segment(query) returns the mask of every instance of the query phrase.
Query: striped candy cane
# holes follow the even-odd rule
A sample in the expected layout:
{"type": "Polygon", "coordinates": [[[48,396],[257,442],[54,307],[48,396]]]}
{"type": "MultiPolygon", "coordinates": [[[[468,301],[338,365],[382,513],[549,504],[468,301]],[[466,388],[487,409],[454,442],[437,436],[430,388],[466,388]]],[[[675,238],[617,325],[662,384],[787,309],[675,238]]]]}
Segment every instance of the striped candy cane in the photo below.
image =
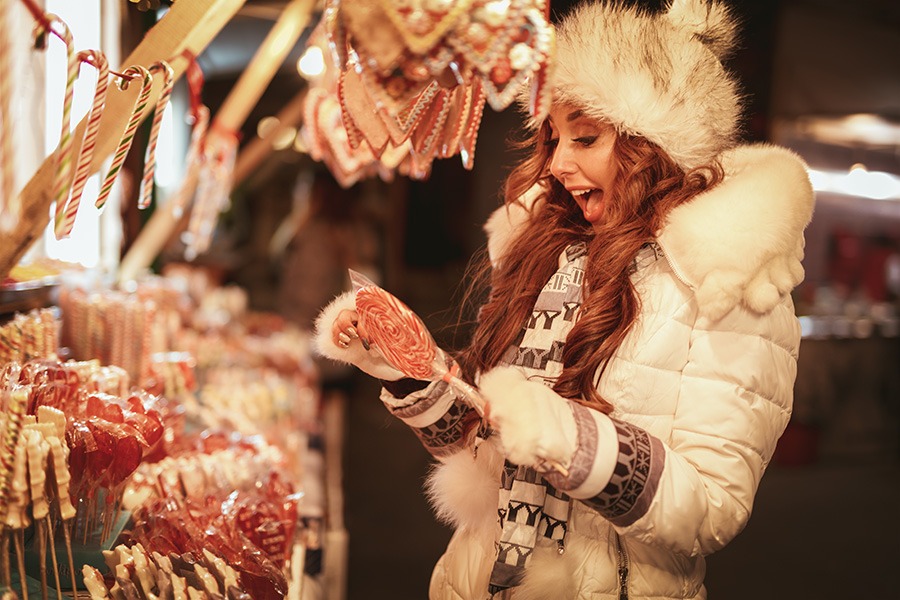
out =
{"type": "Polygon", "coordinates": [[[80,63],[86,63],[95,67],[98,71],[98,77],[94,97],[77,162],[70,196],[67,202],[57,204],[55,216],[55,234],[57,239],[62,239],[67,237],[71,234],[85,185],[89,177],[100,121],[105,104],[109,85],[109,71],[107,59],[102,52],[95,50],[86,50],[78,53],[77,57],[80,63]]]}
{"type": "Polygon", "coordinates": [[[8,75],[11,71],[12,44],[9,36],[8,21],[8,6],[0,4],[0,46],[3,50],[0,54],[0,73],[4,74],[0,79],[0,231],[5,232],[11,231],[17,223],[20,211],[18,197],[14,197],[15,155],[13,150],[12,103],[12,76],[8,75]]]}
{"type": "Polygon", "coordinates": [[[123,78],[118,85],[121,90],[127,89],[131,79],[139,76],[142,80],[142,88],[136,100],[132,114],[117,147],[108,172],[101,186],[100,192],[94,205],[98,208],[103,208],[111,192],[112,187],[123,164],[126,156],[132,144],[137,129],[141,121],[143,113],[148,104],[152,85],[152,76],[148,70],[142,66],[134,65],[128,67],[123,73],[123,78]]]}
{"type": "Polygon", "coordinates": [[[174,83],[174,71],[166,61],[159,61],[150,66],[149,71],[152,73],[160,71],[163,73],[163,86],[156,104],[152,125],[144,162],[144,170],[139,199],[138,208],[145,209],[150,205],[152,197],[154,175],[156,163],[156,152],[159,134],[164,111],[168,104],[174,83]]]}
{"type": "Polygon", "coordinates": [[[73,38],[67,25],[57,15],[46,13],[47,23],[39,22],[35,30],[38,35],[49,33],[48,28],[65,43],[67,55],[67,77],[64,95],[60,142],[56,152],[57,162],[57,169],[53,189],[53,197],[56,203],[56,212],[57,216],[64,208],[72,178],[72,134],[70,129],[72,105],[74,92],[74,85],[79,73],[80,63],[74,51],[73,38]],[[53,28],[54,23],[58,25],[58,30],[53,28]]]}

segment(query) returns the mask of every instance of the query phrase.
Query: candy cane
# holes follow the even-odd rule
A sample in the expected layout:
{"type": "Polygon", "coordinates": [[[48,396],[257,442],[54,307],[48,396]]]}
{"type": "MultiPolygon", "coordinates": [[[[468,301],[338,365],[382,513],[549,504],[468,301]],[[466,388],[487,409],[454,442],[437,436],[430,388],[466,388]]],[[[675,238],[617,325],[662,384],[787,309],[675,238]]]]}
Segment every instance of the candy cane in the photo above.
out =
{"type": "Polygon", "coordinates": [[[79,63],[85,63],[94,66],[98,71],[98,77],[94,97],[77,162],[70,198],[67,203],[57,203],[55,218],[55,234],[58,240],[69,236],[72,230],[86,182],[89,177],[100,121],[106,100],[109,82],[109,71],[107,59],[102,52],[95,50],[80,51],[77,55],[79,63]]]}
{"type": "Polygon", "coordinates": [[[144,111],[148,104],[153,80],[149,71],[142,66],[134,65],[128,67],[123,73],[123,78],[119,85],[120,90],[126,90],[131,79],[139,76],[142,80],[142,88],[136,100],[132,114],[117,147],[109,170],[101,186],[100,192],[94,206],[98,208],[103,208],[110,194],[115,181],[133,141],[144,111]]]}
{"type": "Polygon", "coordinates": [[[168,103],[174,84],[174,71],[166,61],[159,61],[150,66],[150,73],[159,71],[163,72],[163,86],[156,105],[149,139],[145,157],[144,170],[138,205],[139,209],[145,209],[150,205],[152,197],[153,183],[156,160],[156,151],[163,114],[168,103]]]}
{"type": "Polygon", "coordinates": [[[80,63],[74,51],[73,38],[68,27],[57,15],[46,13],[47,23],[39,22],[35,29],[38,36],[50,31],[62,39],[66,46],[67,58],[67,77],[64,95],[60,142],[57,151],[57,169],[53,189],[57,215],[62,211],[67,197],[72,174],[72,134],[70,129],[71,119],[71,113],[74,91],[74,85],[79,73],[80,63]],[[55,22],[61,27],[61,33],[52,28],[55,22]]]}
{"type": "Polygon", "coordinates": [[[0,231],[8,232],[15,227],[20,211],[18,197],[14,197],[15,155],[13,151],[13,134],[11,106],[12,102],[12,77],[8,75],[11,71],[10,50],[12,46],[7,25],[8,8],[4,7],[0,9],[0,48],[6,49],[0,53],[0,72],[5,73],[0,79],[0,231]]]}

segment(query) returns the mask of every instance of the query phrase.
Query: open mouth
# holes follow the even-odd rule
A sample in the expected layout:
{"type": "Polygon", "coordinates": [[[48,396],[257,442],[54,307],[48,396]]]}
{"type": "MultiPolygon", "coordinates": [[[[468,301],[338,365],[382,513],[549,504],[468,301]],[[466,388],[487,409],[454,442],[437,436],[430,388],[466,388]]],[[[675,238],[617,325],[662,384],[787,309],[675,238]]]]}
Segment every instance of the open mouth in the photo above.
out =
{"type": "Polygon", "coordinates": [[[575,190],[570,191],[571,194],[581,208],[585,218],[588,222],[593,223],[599,219],[602,207],[603,190],[595,188],[575,190]]]}

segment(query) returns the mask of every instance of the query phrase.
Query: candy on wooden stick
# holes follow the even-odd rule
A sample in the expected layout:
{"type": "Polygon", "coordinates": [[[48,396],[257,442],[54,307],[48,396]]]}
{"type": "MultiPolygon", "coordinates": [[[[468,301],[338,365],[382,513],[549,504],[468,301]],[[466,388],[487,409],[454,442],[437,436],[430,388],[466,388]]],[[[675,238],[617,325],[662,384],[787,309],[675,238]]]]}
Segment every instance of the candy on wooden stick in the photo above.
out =
{"type": "Polygon", "coordinates": [[[28,391],[24,388],[16,388],[9,393],[6,409],[6,420],[5,429],[0,450],[0,522],[4,522],[9,506],[9,494],[14,465],[16,447],[21,433],[22,421],[28,398],[28,391]]]}
{"type": "Polygon", "coordinates": [[[154,577],[145,553],[142,548],[132,547],[131,552],[133,559],[136,574],[141,588],[146,598],[153,596],[154,582],[154,577]]]}
{"type": "Polygon", "coordinates": [[[26,445],[24,438],[20,437],[19,441],[15,449],[14,458],[13,474],[10,487],[10,504],[6,516],[5,525],[12,529],[23,529],[30,525],[30,519],[27,514],[27,510],[30,500],[30,492],[28,482],[26,445]]]}
{"type": "Polygon", "coordinates": [[[174,600],[188,600],[186,579],[173,573],[171,577],[173,596],[174,600]]]}
{"type": "Polygon", "coordinates": [[[86,564],[82,567],[83,582],[92,600],[103,600],[109,598],[109,591],[99,570],[90,565],[86,564]]]}
{"type": "Polygon", "coordinates": [[[12,481],[10,488],[10,505],[7,512],[5,526],[12,530],[22,595],[22,600],[28,600],[28,593],[25,570],[24,557],[24,528],[30,524],[30,520],[27,515],[27,508],[30,498],[27,473],[26,441],[20,436],[15,449],[12,481]]]}
{"type": "Polygon", "coordinates": [[[70,476],[63,447],[57,438],[49,438],[53,478],[58,505],[65,541],[70,574],[72,581],[72,592],[74,599],[78,600],[78,594],[71,543],[71,519],[76,515],[76,510],[72,504],[69,494],[69,488],[70,476]]]}
{"type": "Polygon", "coordinates": [[[35,523],[38,546],[42,600],[47,600],[47,580],[46,563],[47,541],[44,530],[49,512],[49,503],[46,496],[46,476],[47,460],[49,456],[49,444],[37,428],[30,428],[24,431],[28,461],[28,467],[32,501],[32,513],[35,523]]]}

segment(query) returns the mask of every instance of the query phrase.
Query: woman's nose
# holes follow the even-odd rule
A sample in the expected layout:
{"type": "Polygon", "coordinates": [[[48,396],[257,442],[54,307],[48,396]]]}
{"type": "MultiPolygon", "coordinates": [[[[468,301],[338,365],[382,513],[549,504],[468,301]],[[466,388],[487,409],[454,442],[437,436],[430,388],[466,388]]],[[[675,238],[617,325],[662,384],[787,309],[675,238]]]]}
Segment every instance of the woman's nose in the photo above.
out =
{"type": "Polygon", "coordinates": [[[550,172],[557,180],[562,181],[565,176],[574,173],[574,163],[571,159],[569,153],[562,148],[559,142],[554,149],[551,157],[550,168],[550,172]]]}

